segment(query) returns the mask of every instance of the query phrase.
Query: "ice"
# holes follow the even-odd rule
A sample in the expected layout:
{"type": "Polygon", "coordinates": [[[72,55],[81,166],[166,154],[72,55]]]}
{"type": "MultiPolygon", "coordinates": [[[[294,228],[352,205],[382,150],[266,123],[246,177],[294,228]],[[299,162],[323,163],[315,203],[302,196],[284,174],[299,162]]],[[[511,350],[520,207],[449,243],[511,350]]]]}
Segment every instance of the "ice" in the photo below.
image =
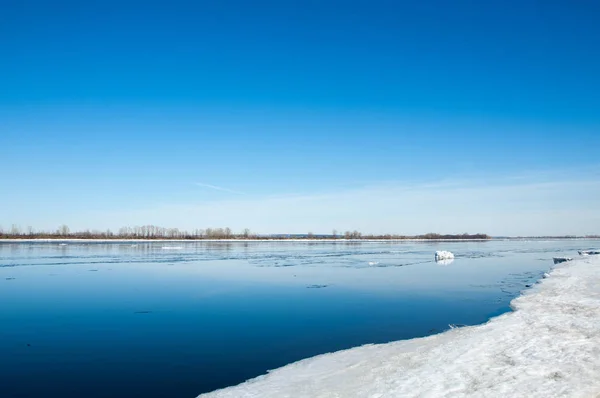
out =
{"type": "Polygon", "coordinates": [[[436,264],[441,265],[448,265],[454,262],[454,259],[452,258],[448,258],[450,259],[446,259],[436,260],[436,264]]]}
{"type": "Polygon", "coordinates": [[[379,264],[379,262],[375,261],[372,261],[368,262],[369,267],[370,266],[374,266],[379,264]]]}
{"type": "Polygon", "coordinates": [[[578,251],[579,254],[583,256],[596,255],[600,255],[600,251],[590,250],[586,250],[588,251],[578,251]]]}
{"type": "Polygon", "coordinates": [[[568,257],[553,257],[553,260],[554,264],[557,264],[565,262],[572,261],[572,258],[568,257]]]}
{"type": "Polygon", "coordinates": [[[436,261],[443,260],[454,259],[454,254],[448,251],[436,251],[435,254],[435,259],[436,261]]]}
{"type": "Polygon", "coordinates": [[[200,396],[215,398],[240,397],[282,398],[287,397],[526,397],[597,397],[600,392],[600,291],[600,257],[590,256],[558,265],[547,278],[510,303],[515,311],[492,319],[484,325],[454,328],[438,335],[380,345],[369,345],[315,357],[291,364],[239,385],[200,396]]]}
{"type": "Polygon", "coordinates": [[[180,246],[164,246],[160,248],[163,250],[181,250],[184,248],[180,246]]]}

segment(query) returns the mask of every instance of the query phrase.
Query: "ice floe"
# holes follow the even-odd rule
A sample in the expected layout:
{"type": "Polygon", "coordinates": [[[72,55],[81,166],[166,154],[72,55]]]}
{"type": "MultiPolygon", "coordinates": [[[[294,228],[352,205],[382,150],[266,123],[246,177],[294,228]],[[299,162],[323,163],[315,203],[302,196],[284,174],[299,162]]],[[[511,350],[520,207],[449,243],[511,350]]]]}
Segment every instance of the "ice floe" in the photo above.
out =
{"type": "Polygon", "coordinates": [[[236,386],[202,395],[207,398],[250,397],[272,398],[299,397],[493,397],[597,397],[600,392],[600,280],[600,258],[591,256],[558,265],[549,276],[510,303],[515,311],[492,319],[483,325],[453,328],[447,332],[427,337],[379,345],[368,345],[334,353],[321,355],[288,365],[236,386]]]}
{"type": "Polygon", "coordinates": [[[557,264],[565,262],[572,261],[573,259],[569,257],[553,257],[553,260],[554,264],[557,264]]]}
{"type": "Polygon", "coordinates": [[[448,251],[436,251],[435,254],[435,260],[438,261],[443,260],[454,259],[454,254],[448,251]]]}
{"type": "Polygon", "coordinates": [[[595,255],[600,255],[600,251],[591,250],[588,250],[584,251],[578,251],[579,254],[584,256],[595,255]]]}

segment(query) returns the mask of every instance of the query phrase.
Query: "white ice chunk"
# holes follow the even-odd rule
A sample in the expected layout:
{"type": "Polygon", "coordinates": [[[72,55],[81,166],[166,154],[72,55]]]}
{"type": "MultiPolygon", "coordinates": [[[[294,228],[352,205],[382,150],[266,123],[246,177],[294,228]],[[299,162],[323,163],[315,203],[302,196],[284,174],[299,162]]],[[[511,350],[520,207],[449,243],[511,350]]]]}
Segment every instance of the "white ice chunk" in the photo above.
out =
{"type": "Polygon", "coordinates": [[[446,259],[436,260],[436,264],[441,265],[448,265],[454,262],[454,259],[452,258],[448,258],[450,259],[446,259]]]}
{"type": "Polygon", "coordinates": [[[595,255],[600,255],[600,251],[590,250],[586,250],[588,251],[578,251],[579,254],[584,256],[595,255]]]}
{"type": "Polygon", "coordinates": [[[454,254],[448,251],[436,251],[435,254],[435,260],[437,261],[441,260],[454,259],[454,254]]]}
{"type": "Polygon", "coordinates": [[[573,259],[569,257],[553,257],[553,260],[554,264],[557,264],[565,262],[572,261],[573,259]]]}
{"type": "Polygon", "coordinates": [[[211,398],[253,397],[257,398],[312,397],[326,398],[341,397],[509,397],[513,398],[586,397],[597,397],[600,392],[600,271],[600,257],[593,256],[560,264],[545,279],[511,302],[514,311],[492,319],[483,325],[455,328],[444,333],[427,337],[378,345],[368,345],[334,353],[322,355],[291,364],[239,385],[204,395],[211,398]]]}
{"type": "Polygon", "coordinates": [[[367,263],[369,264],[367,265],[372,266],[380,264],[378,263],[380,262],[372,261],[367,263]]]}

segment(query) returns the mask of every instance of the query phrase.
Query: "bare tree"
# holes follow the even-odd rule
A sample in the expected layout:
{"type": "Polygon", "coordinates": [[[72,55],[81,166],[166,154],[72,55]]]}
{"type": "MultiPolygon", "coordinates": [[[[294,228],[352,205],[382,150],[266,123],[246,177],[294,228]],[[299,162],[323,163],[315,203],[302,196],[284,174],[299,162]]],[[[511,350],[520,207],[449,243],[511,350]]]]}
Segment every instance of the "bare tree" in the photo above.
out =
{"type": "Polygon", "coordinates": [[[337,230],[335,229],[333,229],[332,234],[333,239],[337,239],[337,230]]]}
{"type": "Polygon", "coordinates": [[[58,230],[58,234],[61,236],[68,236],[70,231],[69,227],[66,225],[64,224],[60,226],[58,230]]]}

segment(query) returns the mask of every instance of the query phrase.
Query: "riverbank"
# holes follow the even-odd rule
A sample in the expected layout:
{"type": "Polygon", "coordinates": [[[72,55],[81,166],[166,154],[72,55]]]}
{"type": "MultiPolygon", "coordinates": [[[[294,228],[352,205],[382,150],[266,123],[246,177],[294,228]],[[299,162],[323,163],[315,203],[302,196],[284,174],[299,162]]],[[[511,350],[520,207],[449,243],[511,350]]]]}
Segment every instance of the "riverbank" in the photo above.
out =
{"type": "Polygon", "coordinates": [[[83,243],[87,242],[102,243],[139,242],[177,242],[181,243],[190,242],[254,242],[309,242],[371,242],[483,242],[493,240],[491,239],[414,239],[410,238],[402,239],[346,239],[342,238],[336,239],[304,238],[256,238],[246,239],[242,238],[228,239],[139,239],[135,238],[129,239],[118,239],[72,238],[30,238],[16,239],[0,239],[0,243],[40,242],[57,243],[83,243]]]}
{"type": "Polygon", "coordinates": [[[176,242],[181,243],[190,242],[267,242],[305,242],[309,243],[316,242],[329,242],[333,243],[338,242],[342,243],[349,242],[355,243],[360,242],[392,242],[396,243],[401,242],[477,242],[500,241],[529,241],[582,240],[600,240],[600,238],[592,238],[580,237],[564,238],[560,237],[554,238],[500,238],[478,239],[425,239],[413,238],[391,239],[370,239],[366,238],[356,239],[349,239],[339,238],[335,239],[319,238],[254,238],[246,239],[242,238],[226,239],[162,239],[154,238],[150,239],[138,238],[114,238],[110,239],[92,238],[0,238],[0,243],[84,243],[88,242],[97,243],[104,243],[159,242],[176,242]]]}
{"type": "Polygon", "coordinates": [[[453,329],[438,335],[380,345],[368,345],[334,353],[322,355],[291,364],[239,385],[199,396],[208,398],[249,397],[384,397],[392,396],[413,397],[419,396],[509,397],[595,397],[600,391],[600,274],[600,256],[589,256],[559,265],[545,278],[511,303],[514,311],[492,319],[483,325],[453,329]]]}

